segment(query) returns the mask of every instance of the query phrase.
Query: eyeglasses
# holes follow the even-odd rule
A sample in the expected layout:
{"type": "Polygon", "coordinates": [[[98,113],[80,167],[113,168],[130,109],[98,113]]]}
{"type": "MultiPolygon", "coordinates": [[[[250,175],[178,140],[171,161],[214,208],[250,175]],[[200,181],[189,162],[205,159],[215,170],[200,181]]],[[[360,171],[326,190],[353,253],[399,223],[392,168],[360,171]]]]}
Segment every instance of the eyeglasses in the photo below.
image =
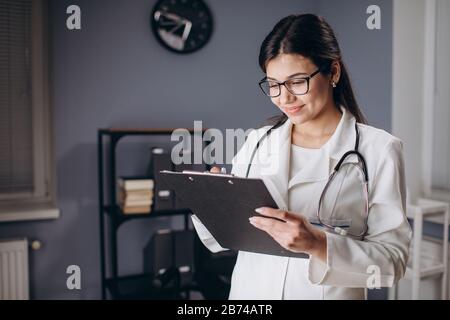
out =
{"type": "Polygon", "coordinates": [[[264,94],[270,97],[278,97],[281,93],[281,85],[284,85],[289,92],[294,95],[306,95],[309,91],[309,84],[311,79],[322,70],[320,68],[310,75],[306,77],[289,79],[283,82],[279,82],[274,80],[270,80],[265,77],[259,83],[259,85],[264,94]]]}

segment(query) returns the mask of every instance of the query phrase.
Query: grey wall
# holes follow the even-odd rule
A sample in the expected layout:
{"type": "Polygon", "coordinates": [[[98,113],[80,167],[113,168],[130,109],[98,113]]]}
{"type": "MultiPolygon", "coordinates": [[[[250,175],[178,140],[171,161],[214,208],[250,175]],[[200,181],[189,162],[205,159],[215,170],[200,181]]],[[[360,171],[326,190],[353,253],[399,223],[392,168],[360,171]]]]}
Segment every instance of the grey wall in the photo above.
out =
{"type": "Polygon", "coordinates": [[[360,107],[368,118],[369,124],[390,131],[391,127],[391,91],[392,77],[391,73],[392,67],[392,1],[388,0],[378,1],[362,0],[358,1],[350,0],[329,1],[320,0],[318,10],[319,14],[324,16],[333,28],[340,44],[343,55],[344,61],[348,67],[350,75],[360,107]],[[381,10],[381,30],[369,30],[366,26],[366,20],[368,16],[366,12],[367,6],[377,4],[381,10]]]}
{"type": "MultiPolygon", "coordinates": [[[[205,128],[247,128],[256,126],[277,110],[261,95],[256,83],[263,75],[256,64],[260,42],[278,20],[291,13],[308,12],[323,14],[336,30],[360,103],[372,124],[386,129],[390,129],[391,25],[392,6],[390,1],[374,1],[382,7],[383,30],[369,32],[365,26],[367,1],[265,1],[263,6],[260,1],[207,1],[215,17],[215,29],[211,41],[205,48],[194,54],[183,56],[172,54],[158,44],[151,33],[148,20],[154,1],[92,0],[79,1],[53,0],[50,4],[52,79],[52,93],[54,113],[53,125],[57,174],[58,205],[62,212],[61,218],[52,221],[0,224],[1,237],[22,236],[40,239],[44,245],[42,249],[32,253],[31,281],[33,298],[42,299],[100,298],[96,150],[96,130],[105,127],[192,127],[194,120],[202,120],[205,128]],[[65,27],[66,9],[69,4],[78,4],[82,11],[82,31],[68,31],[65,27]],[[71,264],[80,265],[82,272],[82,291],[66,290],[66,267],[71,264]]],[[[179,225],[180,221],[160,219],[155,221],[134,221],[124,225],[119,234],[121,266],[119,270],[122,275],[140,272],[142,263],[141,249],[155,228],[179,225]]],[[[129,139],[120,144],[119,174],[141,174],[147,164],[149,144],[136,139],[129,139]]]]}

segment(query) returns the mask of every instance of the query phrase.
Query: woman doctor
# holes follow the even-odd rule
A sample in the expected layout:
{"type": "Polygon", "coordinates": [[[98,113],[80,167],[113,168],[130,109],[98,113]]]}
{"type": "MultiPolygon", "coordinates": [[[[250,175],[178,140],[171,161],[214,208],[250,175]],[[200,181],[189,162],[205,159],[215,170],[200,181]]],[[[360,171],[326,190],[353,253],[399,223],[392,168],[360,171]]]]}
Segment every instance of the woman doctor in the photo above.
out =
{"type": "MultiPolygon", "coordinates": [[[[263,136],[272,126],[266,126],[252,132],[234,159],[232,173],[238,176],[263,179],[279,208],[256,208],[255,216],[249,221],[253,226],[268,234],[285,249],[308,254],[309,259],[269,255],[239,251],[232,277],[229,299],[366,299],[366,288],[393,286],[405,273],[411,230],[405,215],[405,184],[402,141],[382,130],[366,125],[364,117],[357,104],[335,35],[324,19],[311,14],[290,15],[279,21],[263,42],[260,50],[259,63],[266,76],[260,83],[261,89],[283,113],[274,120],[275,127],[269,135],[263,136]],[[363,156],[363,161],[354,153],[344,157],[339,172],[328,186],[330,174],[346,152],[356,150],[363,156]],[[364,183],[364,164],[367,171],[367,187],[364,183]]],[[[213,252],[224,250],[194,214],[193,222],[201,241],[213,252]]]]}

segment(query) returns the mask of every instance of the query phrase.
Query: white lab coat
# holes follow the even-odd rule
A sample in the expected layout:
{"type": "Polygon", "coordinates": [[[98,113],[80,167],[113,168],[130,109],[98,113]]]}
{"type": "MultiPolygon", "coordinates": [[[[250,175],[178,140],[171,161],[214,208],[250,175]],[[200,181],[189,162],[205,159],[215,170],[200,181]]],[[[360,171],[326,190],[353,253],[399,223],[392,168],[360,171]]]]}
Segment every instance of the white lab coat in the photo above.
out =
{"type": "MultiPolygon", "coordinates": [[[[327,232],[327,263],[313,257],[302,259],[260,254],[240,251],[232,276],[230,299],[365,299],[368,284],[389,287],[396,283],[404,274],[408,257],[408,250],[411,237],[411,230],[405,214],[406,197],[402,143],[399,139],[382,130],[366,125],[358,124],[360,135],[359,150],[366,159],[369,178],[369,208],[368,233],[363,241],[327,232]],[[380,276],[378,279],[373,277],[378,271],[380,276]]],[[[355,118],[342,107],[343,115],[334,133],[327,143],[321,148],[319,160],[311,162],[289,180],[289,169],[292,121],[288,120],[261,143],[251,169],[249,176],[263,179],[272,196],[279,207],[309,217],[315,216],[320,194],[334,166],[345,152],[354,149],[356,133],[355,128],[355,118]]],[[[233,168],[232,173],[238,176],[245,176],[249,159],[258,139],[270,126],[266,126],[251,133],[242,147],[233,160],[233,168]]],[[[191,219],[203,244],[213,252],[224,250],[194,214],[191,219]]],[[[344,204],[348,206],[348,212],[352,212],[352,192],[341,191],[340,197],[345,196],[344,204]]],[[[359,214],[352,213],[350,217],[341,217],[353,219],[352,226],[363,223],[359,214]]],[[[356,156],[350,156],[347,161],[357,162],[356,156]]],[[[346,188],[341,182],[341,190],[346,188]]]]}

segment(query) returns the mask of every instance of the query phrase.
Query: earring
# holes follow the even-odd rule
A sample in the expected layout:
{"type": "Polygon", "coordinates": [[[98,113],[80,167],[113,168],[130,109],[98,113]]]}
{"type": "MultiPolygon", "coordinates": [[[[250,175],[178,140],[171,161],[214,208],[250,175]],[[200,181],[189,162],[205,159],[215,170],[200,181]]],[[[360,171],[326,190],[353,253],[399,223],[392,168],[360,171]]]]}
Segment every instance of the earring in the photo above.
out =
{"type": "Polygon", "coordinates": [[[332,87],[335,88],[337,87],[335,86],[337,86],[335,81],[332,82],[332,87]]]}

